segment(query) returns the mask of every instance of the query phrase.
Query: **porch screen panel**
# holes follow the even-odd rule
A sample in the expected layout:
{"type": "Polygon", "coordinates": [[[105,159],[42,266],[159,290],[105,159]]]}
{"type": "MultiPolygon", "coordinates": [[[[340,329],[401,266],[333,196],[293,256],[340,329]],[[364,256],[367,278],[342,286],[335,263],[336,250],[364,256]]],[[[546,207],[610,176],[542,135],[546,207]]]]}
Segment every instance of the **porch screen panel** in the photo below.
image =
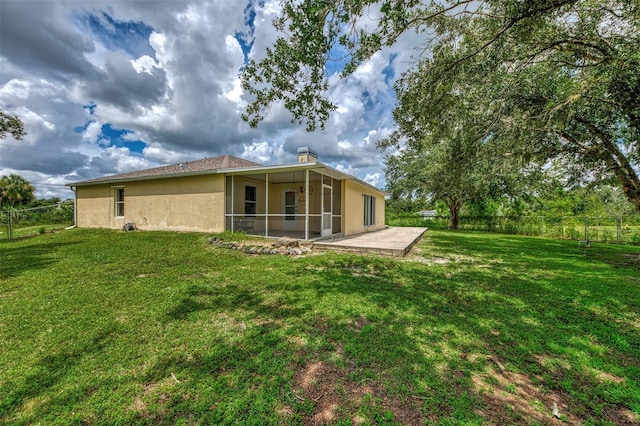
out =
{"type": "Polygon", "coordinates": [[[296,208],[296,191],[285,191],[285,219],[288,220],[295,220],[296,208]]]}
{"type": "MultiPolygon", "coordinates": [[[[226,176],[225,185],[225,213],[227,214],[231,214],[232,212],[232,180],[231,176],[226,176]]],[[[229,229],[231,228],[226,228],[229,229]]]]}
{"type": "Polygon", "coordinates": [[[333,234],[342,232],[341,228],[342,220],[342,186],[341,181],[337,179],[333,179],[333,189],[332,228],[333,234]]]}

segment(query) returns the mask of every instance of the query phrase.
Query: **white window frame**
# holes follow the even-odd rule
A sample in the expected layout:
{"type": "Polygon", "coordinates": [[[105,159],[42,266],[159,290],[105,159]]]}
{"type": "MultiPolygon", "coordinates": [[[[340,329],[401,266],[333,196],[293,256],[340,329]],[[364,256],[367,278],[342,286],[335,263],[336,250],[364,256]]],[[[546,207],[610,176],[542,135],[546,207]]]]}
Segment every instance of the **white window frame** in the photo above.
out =
{"type": "Polygon", "coordinates": [[[367,194],[363,194],[364,204],[364,226],[375,226],[375,205],[376,197],[367,194]]]}
{"type": "Polygon", "coordinates": [[[114,213],[115,217],[119,218],[124,217],[125,197],[125,187],[114,187],[114,213]]]}

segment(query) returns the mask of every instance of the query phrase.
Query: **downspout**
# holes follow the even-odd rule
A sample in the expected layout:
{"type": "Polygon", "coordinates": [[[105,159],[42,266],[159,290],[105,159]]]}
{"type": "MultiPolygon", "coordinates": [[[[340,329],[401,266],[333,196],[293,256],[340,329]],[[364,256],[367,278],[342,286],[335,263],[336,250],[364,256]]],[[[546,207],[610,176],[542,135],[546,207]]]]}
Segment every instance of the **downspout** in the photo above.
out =
{"type": "Polygon", "coordinates": [[[74,197],[73,202],[74,200],[73,211],[74,211],[73,218],[74,221],[72,226],[66,229],[72,229],[77,227],[77,187],[73,186],[72,186],[70,187],[74,194],[74,197]]]}

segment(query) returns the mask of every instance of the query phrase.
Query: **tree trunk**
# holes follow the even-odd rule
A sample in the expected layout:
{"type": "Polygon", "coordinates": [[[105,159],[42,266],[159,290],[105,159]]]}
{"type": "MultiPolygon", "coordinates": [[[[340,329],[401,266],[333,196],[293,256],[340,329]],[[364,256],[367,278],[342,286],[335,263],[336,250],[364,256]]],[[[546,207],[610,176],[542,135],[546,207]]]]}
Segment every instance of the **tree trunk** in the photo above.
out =
{"type": "Polygon", "coordinates": [[[457,230],[459,225],[459,213],[463,203],[460,199],[451,199],[447,202],[450,213],[450,229],[457,230]]]}
{"type": "Polygon", "coordinates": [[[629,202],[631,202],[635,207],[638,212],[640,212],[640,189],[635,189],[625,185],[624,187],[623,185],[623,190],[629,202]]]}
{"type": "Polygon", "coordinates": [[[617,179],[621,185],[624,193],[628,200],[635,206],[636,210],[640,211],[640,177],[626,154],[622,151],[615,141],[593,123],[580,116],[576,116],[576,121],[582,124],[601,142],[601,146],[597,148],[596,153],[617,179]]]}

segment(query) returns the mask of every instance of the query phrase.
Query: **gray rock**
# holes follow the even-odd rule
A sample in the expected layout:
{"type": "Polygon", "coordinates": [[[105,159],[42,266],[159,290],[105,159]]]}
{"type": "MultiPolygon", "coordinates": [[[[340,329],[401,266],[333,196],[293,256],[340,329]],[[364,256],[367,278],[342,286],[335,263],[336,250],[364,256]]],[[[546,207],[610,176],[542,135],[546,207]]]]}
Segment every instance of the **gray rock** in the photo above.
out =
{"type": "Polygon", "coordinates": [[[299,242],[298,240],[286,237],[281,237],[276,241],[275,246],[278,247],[297,247],[299,246],[299,242]]]}

